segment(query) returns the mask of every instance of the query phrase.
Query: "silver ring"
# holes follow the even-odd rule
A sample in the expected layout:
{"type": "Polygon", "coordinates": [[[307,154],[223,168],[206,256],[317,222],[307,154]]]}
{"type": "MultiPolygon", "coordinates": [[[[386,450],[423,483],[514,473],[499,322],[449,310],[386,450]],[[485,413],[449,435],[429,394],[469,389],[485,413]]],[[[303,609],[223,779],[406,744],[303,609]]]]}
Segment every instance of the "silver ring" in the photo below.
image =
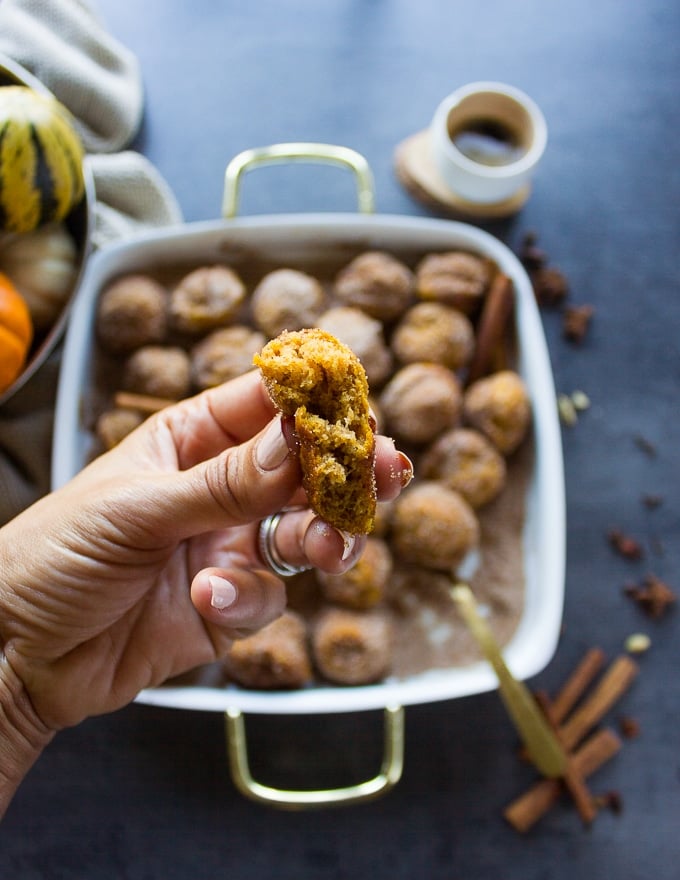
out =
{"type": "Polygon", "coordinates": [[[310,565],[294,566],[289,564],[282,559],[276,547],[275,536],[282,514],[281,512],[268,516],[260,522],[258,537],[258,544],[261,557],[267,566],[279,577],[289,577],[311,569],[310,565]]]}

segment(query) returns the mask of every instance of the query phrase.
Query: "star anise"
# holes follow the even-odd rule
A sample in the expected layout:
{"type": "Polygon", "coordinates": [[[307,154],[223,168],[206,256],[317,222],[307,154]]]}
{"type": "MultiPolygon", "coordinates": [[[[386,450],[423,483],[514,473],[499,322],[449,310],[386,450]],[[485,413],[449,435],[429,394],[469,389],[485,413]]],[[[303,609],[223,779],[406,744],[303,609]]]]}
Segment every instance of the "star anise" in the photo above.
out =
{"type": "Polygon", "coordinates": [[[643,579],[642,583],[629,585],[624,588],[624,592],[652,617],[657,618],[663,616],[676,601],[676,596],[674,592],[668,585],[655,575],[649,574],[643,579]]]}

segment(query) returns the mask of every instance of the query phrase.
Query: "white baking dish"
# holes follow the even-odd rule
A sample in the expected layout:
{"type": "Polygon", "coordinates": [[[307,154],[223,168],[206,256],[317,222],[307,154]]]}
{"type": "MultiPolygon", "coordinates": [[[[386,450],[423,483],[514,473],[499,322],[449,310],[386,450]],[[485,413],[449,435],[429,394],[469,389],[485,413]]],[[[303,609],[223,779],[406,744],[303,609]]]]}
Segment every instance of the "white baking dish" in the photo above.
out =
{"type": "MultiPolygon", "coordinates": [[[[565,555],[565,509],[562,453],[553,379],[541,321],[529,279],[515,255],[499,240],[475,227],[457,222],[365,214],[341,214],[258,216],[192,224],[135,238],[97,252],[90,260],[70,318],[62,364],[55,420],[52,480],[57,488],[81,469],[91,453],[92,438],[82,421],[83,403],[93,385],[93,324],[97,294],[112,276],[184,260],[195,265],[223,260],[237,266],[242,259],[259,258],[283,265],[361,249],[383,249],[397,254],[463,248],[489,257],[514,281],[519,352],[518,370],[528,386],[534,414],[535,466],[528,495],[524,539],[526,580],[524,608],[518,627],[503,653],[515,677],[525,679],[538,673],[550,660],[556,648],[562,616],[565,555]]],[[[316,686],[292,692],[258,692],[235,687],[165,687],[141,692],[137,701],[160,706],[231,713],[232,720],[242,713],[334,713],[404,706],[456,698],[497,688],[497,679],[484,661],[467,666],[431,671],[409,678],[360,687],[316,686]]]]}

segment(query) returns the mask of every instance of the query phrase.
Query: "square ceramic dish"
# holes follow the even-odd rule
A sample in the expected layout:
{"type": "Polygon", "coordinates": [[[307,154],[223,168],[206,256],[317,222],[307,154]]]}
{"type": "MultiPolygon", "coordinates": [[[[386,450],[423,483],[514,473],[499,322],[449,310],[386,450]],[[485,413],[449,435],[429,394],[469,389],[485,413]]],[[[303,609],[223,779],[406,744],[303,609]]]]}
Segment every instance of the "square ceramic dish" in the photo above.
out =
{"type": "MultiPolygon", "coordinates": [[[[62,364],[55,420],[52,474],[55,489],[77,473],[91,457],[94,441],[82,417],[91,405],[95,381],[94,323],[98,293],[110,280],[121,274],[184,263],[188,266],[223,262],[237,269],[253,261],[263,265],[313,266],[321,263],[342,264],[363,250],[384,250],[410,261],[427,252],[464,249],[492,259],[513,281],[516,297],[517,369],[528,387],[533,411],[534,465],[527,496],[523,541],[525,573],[525,601],[518,625],[503,653],[516,678],[527,679],[543,669],[556,649],[562,617],[565,556],[565,503],[561,439],[551,367],[542,326],[531,284],[520,262],[502,242],[478,228],[458,222],[396,216],[362,214],[289,214],[273,216],[244,217],[189,225],[150,234],[106,248],[91,257],[70,317],[62,364]]],[[[234,724],[242,712],[269,714],[336,713],[389,708],[388,727],[394,726],[394,712],[404,706],[451,699],[495,689],[498,683],[490,666],[482,660],[466,666],[433,670],[399,680],[391,679],[368,686],[342,687],[318,685],[297,691],[263,692],[236,687],[168,686],[143,691],[137,698],[140,703],[184,709],[225,712],[234,724]]],[[[299,807],[300,800],[255,794],[242,779],[236,783],[247,795],[299,807]]],[[[232,727],[230,748],[244,733],[232,727]]],[[[392,785],[399,774],[391,767],[392,776],[382,788],[392,785]]],[[[399,752],[398,735],[387,750],[399,752]]],[[[232,772],[241,759],[232,752],[232,772]]],[[[351,795],[332,799],[359,799],[351,795]]]]}
{"type": "MultiPolygon", "coordinates": [[[[461,248],[490,257],[513,281],[516,293],[516,316],[519,344],[518,371],[528,386],[533,408],[536,458],[528,497],[524,541],[526,575],[525,606],[519,625],[504,654],[516,677],[527,678],[541,671],[554,653],[561,621],[564,571],[564,497],[561,446],[552,375],[542,327],[529,280],[515,256],[499,241],[475,227],[453,222],[403,217],[323,214],[264,216],[193,225],[150,235],[107,248],[91,257],[68,327],[56,411],[52,484],[59,486],[81,469],[92,453],[93,439],[81,416],[93,387],[93,324],[98,293],[115,275],[183,261],[196,264],[224,261],[233,265],[250,258],[273,264],[303,264],[365,249],[382,249],[398,255],[461,248]]],[[[140,694],[140,701],[186,708],[223,710],[233,706],[252,712],[329,712],[376,708],[390,704],[415,704],[481,692],[496,687],[496,678],[484,662],[466,667],[428,672],[413,679],[355,688],[319,687],[294,692],[264,693],[240,689],[164,688],[140,694]]]]}

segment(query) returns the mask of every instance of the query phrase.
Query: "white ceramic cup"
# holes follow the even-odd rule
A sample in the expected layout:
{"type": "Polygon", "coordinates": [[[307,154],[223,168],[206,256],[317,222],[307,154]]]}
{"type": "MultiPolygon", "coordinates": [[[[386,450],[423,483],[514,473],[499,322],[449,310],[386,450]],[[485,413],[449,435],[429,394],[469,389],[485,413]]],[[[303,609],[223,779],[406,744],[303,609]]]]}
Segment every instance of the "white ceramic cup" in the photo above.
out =
{"type": "Polygon", "coordinates": [[[528,187],[531,176],[545,149],[547,141],[547,126],[542,112],[533,100],[517,88],[497,82],[474,82],[458,89],[444,99],[436,109],[430,129],[430,141],[433,161],[446,186],[454,193],[470,202],[481,204],[499,203],[511,199],[528,187]],[[464,151],[455,143],[462,143],[460,135],[482,127],[508,135],[508,142],[498,141],[501,147],[509,147],[499,164],[493,164],[499,157],[482,156],[480,160],[473,151],[464,151]]]}

